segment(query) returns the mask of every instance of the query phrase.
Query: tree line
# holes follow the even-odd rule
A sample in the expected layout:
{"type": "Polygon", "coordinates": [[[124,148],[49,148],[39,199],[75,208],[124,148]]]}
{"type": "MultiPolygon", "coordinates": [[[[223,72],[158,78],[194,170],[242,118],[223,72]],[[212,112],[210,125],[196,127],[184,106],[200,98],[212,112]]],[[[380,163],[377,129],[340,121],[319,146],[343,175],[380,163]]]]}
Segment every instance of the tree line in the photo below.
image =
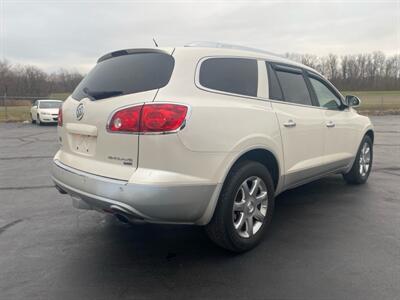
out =
{"type": "Polygon", "coordinates": [[[307,54],[300,55],[287,53],[285,56],[293,60],[300,62],[317,70],[331,81],[339,90],[346,91],[367,91],[400,90],[400,54],[389,56],[385,56],[385,54],[377,50],[376,52],[365,54],[344,55],[339,57],[338,55],[332,54],[325,56],[319,56],[307,54]]]}
{"type": "MultiPolygon", "coordinates": [[[[335,84],[339,90],[355,91],[370,90],[400,90],[400,54],[388,56],[378,51],[373,53],[348,55],[339,56],[334,54],[330,54],[326,56],[319,56],[308,54],[295,54],[287,53],[285,56],[293,60],[300,62],[317,70],[335,84]]],[[[11,97],[19,96],[46,97],[53,93],[71,93],[77,85],[82,79],[84,75],[80,73],[62,69],[56,72],[49,73],[33,65],[28,65],[12,64],[6,60],[0,61],[0,96],[6,94],[11,97]]]]}
{"type": "Polygon", "coordinates": [[[14,65],[5,60],[0,61],[0,97],[4,96],[5,94],[10,97],[46,97],[53,93],[71,93],[82,79],[83,75],[77,72],[70,71],[65,69],[61,69],[56,72],[48,73],[38,67],[31,65],[22,65],[20,64],[14,65]]]}

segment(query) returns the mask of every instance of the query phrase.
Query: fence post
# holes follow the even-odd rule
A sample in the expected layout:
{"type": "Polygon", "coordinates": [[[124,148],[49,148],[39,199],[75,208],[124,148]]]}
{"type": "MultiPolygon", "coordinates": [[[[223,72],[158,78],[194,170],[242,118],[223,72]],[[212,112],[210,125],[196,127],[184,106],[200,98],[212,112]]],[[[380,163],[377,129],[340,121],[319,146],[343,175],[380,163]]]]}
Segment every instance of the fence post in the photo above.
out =
{"type": "Polygon", "coordinates": [[[3,104],[5,112],[5,121],[8,121],[8,117],[7,106],[6,102],[7,94],[7,87],[6,89],[3,96],[3,104]]]}

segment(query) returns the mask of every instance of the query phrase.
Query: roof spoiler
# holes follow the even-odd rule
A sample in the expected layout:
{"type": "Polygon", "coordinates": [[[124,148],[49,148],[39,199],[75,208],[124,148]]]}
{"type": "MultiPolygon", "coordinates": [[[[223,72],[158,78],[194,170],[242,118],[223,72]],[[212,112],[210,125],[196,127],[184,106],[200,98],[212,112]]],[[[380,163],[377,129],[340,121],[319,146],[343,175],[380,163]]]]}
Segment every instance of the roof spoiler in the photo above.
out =
{"type": "Polygon", "coordinates": [[[108,59],[115,57],[126,55],[141,53],[159,53],[168,54],[166,51],[158,49],[148,48],[137,48],[135,49],[129,49],[114,51],[104,55],[100,57],[97,61],[97,63],[99,63],[108,59]]]}

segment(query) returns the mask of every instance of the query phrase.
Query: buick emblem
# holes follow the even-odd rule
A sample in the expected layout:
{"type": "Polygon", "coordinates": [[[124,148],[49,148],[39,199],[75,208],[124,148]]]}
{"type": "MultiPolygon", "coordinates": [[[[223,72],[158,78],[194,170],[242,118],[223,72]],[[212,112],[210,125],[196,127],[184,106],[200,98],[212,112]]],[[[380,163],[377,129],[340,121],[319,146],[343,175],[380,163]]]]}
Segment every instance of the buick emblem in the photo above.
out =
{"type": "Polygon", "coordinates": [[[76,116],[77,120],[81,120],[83,118],[84,114],[84,107],[83,103],[80,103],[77,108],[76,111],[76,116]]]}

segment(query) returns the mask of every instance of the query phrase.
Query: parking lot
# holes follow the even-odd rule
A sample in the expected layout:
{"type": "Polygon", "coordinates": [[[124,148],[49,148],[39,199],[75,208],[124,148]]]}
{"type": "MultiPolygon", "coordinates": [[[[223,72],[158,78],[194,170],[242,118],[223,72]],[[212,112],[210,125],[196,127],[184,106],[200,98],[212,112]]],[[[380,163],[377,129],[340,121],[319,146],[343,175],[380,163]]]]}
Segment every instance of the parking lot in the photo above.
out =
{"type": "Polygon", "coordinates": [[[233,255],[215,246],[207,238],[200,227],[169,225],[139,225],[129,226],[117,223],[112,217],[89,211],[79,211],[73,208],[69,197],[58,193],[50,180],[49,169],[52,158],[58,147],[55,126],[40,126],[18,123],[0,124],[0,299],[139,299],[154,298],[189,299],[193,298],[260,299],[399,299],[400,291],[400,117],[396,116],[372,117],[376,130],[374,164],[368,184],[361,186],[347,186],[339,174],[284,193],[277,198],[275,216],[265,239],[255,250],[242,255],[233,255]]]}

